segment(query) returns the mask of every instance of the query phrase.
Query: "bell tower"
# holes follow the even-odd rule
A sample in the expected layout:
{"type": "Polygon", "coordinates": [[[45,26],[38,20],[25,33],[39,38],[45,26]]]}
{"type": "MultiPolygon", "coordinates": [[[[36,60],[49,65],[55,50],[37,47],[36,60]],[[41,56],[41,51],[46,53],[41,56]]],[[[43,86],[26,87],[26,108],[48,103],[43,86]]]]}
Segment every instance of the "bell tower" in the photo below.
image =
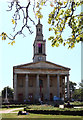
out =
{"type": "Polygon", "coordinates": [[[36,36],[33,46],[33,51],[34,49],[33,53],[34,52],[33,58],[33,62],[44,61],[46,61],[46,40],[43,40],[42,27],[42,23],[41,25],[40,20],[39,18],[38,23],[36,26],[36,36]]]}

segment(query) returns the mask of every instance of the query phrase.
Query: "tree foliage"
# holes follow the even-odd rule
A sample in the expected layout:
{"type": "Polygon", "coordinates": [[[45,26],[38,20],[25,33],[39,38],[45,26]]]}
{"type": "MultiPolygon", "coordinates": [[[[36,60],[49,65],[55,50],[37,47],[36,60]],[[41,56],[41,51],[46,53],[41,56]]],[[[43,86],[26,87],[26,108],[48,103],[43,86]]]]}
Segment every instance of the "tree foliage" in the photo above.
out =
{"type": "MultiPolygon", "coordinates": [[[[75,82],[69,81],[69,89],[70,99],[71,99],[73,94],[76,89],[77,84],[75,82]]],[[[67,81],[65,86],[66,90],[67,92],[67,81]]]]}
{"type": "Polygon", "coordinates": [[[81,89],[76,89],[72,95],[72,98],[75,100],[82,100],[81,91],[81,89]]]}
{"type": "MultiPolygon", "coordinates": [[[[77,84],[75,82],[69,81],[69,91],[73,91],[72,92],[76,89],[77,84]]],[[[67,88],[67,81],[65,87],[67,88]]]]}
{"type": "Polygon", "coordinates": [[[81,80],[81,82],[79,84],[79,88],[81,92],[81,99],[83,102],[83,80],[81,80]]]}
{"type": "MultiPolygon", "coordinates": [[[[13,89],[7,86],[7,97],[9,98],[13,98],[13,89]]],[[[5,98],[6,94],[6,86],[2,91],[2,98],[5,98]]]]}
{"type": "Polygon", "coordinates": [[[80,87],[83,91],[83,80],[81,80],[81,82],[79,84],[79,89],[80,87]]]}
{"type": "Polygon", "coordinates": [[[12,0],[10,3],[9,10],[7,11],[12,11],[14,6],[15,8],[15,12],[13,16],[12,17],[12,23],[15,25],[13,29],[15,33],[16,28],[18,24],[18,20],[20,23],[20,18],[23,22],[23,25],[22,25],[20,30],[18,31],[11,37],[10,37],[6,34],[8,33],[2,32],[1,37],[2,35],[2,40],[6,40],[6,36],[7,37],[11,40],[13,41],[8,44],[14,45],[12,44],[15,43],[16,36],[20,34],[23,34],[23,36],[25,36],[24,33],[23,32],[24,28],[27,28],[31,34],[33,33],[30,27],[30,25],[29,21],[33,23],[34,26],[35,24],[35,23],[33,19],[31,17],[29,13],[30,13],[29,9],[32,5],[33,12],[36,17],[41,19],[42,18],[44,14],[42,12],[43,6],[47,7],[47,11],[49,5],[52,9],[52,11],[50,12],[48,17],[49,31],[53,31],[53,35],[48,38],[52,42],[52,46],[56,46],[57,47],[61,44],[65,45],[64,46],[68,44],[68,48],[72,48],[76,45],[74,44],[81,42],[79,41],[83,41],[82,36],[83,38],[83,30],[82,32],[83,26],[83,12],[79,12],[81,13],[79,15],[77,11],[76,13],[76,9],[83,4],[83,1],[81,0],[34,0],[32,3],[32,0],[27,0],[27,2],[26,6],[23,6],[20,1],[16,0],[12,0]],[[71,35],[66,39],[64,39],[62,34],[64,33],[65,28],[72,30],[71,31],[71,35]],[[21,14],[23,17],[21,18],[21,14]]]}
{"type": "Polygon", "coordinates": [[[80,100],[83,101],[83,79],[79,84],[79,88],[74,90],[73,95],[72,93],[72,98],[76,100],[80,100]]]}

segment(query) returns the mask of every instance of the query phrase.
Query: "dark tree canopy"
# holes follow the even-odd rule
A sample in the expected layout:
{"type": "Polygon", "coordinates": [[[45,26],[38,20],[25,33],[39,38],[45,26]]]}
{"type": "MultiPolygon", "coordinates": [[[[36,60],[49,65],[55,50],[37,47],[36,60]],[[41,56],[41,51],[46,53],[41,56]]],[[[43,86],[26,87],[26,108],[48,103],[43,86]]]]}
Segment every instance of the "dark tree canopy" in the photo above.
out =
{"type": "MultiPolygon", "coordinates": [[[[75,82],[69,81],[69,88],[70,100],[72,99],[72,96],[76,89],[77,84],[75,82]]],[[[67,81],[65,86],[66,90],[65,94],[67,94],[67,81]]]]}
{"type": "Polygon", "coordinates": [[[72,97],[76,100],[80,100],[83,101],[83,80],[79,83],[79,87],[80,88],[76,89],[75,90],[72,97]]]}
{"type": "Polygon", "coordinates": [[[47,11],[49,6],[50,7],[52,8],[52,12],[51,10],[48,17],[49,33],[51,31],[54,33],[47,39],[51,40],[52,44],[52,46],[56,46],[57,48],[60,44],[67,45],[68,45],[68,48],[72,48],[76,45],[74,44],[81,42],[79,41],[83,41],[82,36],[83,38],[83,30],[82,32],[83,26],[83,14],[82,10],[78,15],[78,11],[77,13],[76,11],[79,6],[81,10],[81,4],[82,6],[83,2],[82,0],[33,0],[33,3],[32,0],[27,0],[26,5],[24,6],[22,5],[20,0],[13,0],[8,4],[11,4],[7,6],[10,8],[6,11],[12,11],[14,7],[15,8],[14,15],[12,17],[12,22],[14,25],[13,32],[14,30],[14,35],[10,36],[7,33],[3,32],[2,31],[1,37],[2,35],[2,40],[6,40],[6,38],[10,38],[8,39],[12,40],[9,44],[13,45],[13,43],[15,43],[16,36],[22,34],[25,36],[23,32],[23,31],[26,27],[31,34],[34,33],[30,27],[30,22],[32,22],[34,26],[35,24],[35,23],[33,19],[31,18],[29,8],[32,7],[33,13],[35,17],[42,19],[45,14],[43,13],[42,12],[43,7],[47,7],[47,11]],[[68,37],[67,39],[64,39],[62,34],[63,34],[66,29],[70,29],[71,33],[68,37]],[[21,29],[16,32],[15,32],[18,25],[18,21],[19,23],[21,19],[23,24],[21,27],[21,29]]]}
{"type": "MultiPolygon", "coordinates": [[[[9,98],[13,98],[13,89],[8,86],[7,87],[7,97],[9,98]]],[[[2,91],[2,98],[5,98],[6,94],[6,86],[2,91]]]]}
{"type": "MultiPolygon", "coordinates": [[[[69,81],[69,90],[73,92],[76,88],[77,84],[75,82],[69,81]]],[[[66,86],[65,86],[67,89],[67,83],[66,81],[66,86]]]]}

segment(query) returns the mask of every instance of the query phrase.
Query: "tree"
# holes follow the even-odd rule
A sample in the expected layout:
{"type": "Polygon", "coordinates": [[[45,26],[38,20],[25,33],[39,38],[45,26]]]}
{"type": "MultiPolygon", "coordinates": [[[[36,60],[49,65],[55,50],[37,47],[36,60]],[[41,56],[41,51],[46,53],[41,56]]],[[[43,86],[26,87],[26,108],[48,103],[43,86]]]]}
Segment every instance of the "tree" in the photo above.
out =
{"type": "Polygon", "coordinates": [[[76,100],[80,100],[83,101],[83,79],[79,84],[79,88],[74,90],[72,97],[72,98],[76,100]]]}
{"type": "Polygon", "coordinates": [[[81,100],[81,89],[76,89],[73,94],[72,97],[74,100],[81,100]]]}
{"type": "MultiPolygon", "coordinates": [[[[69,87],[70,99],[71,99],[73,94],[76,89],[77,84],[75,82],[69,81],[69,87]]],[[[66,89],[67,91],[67,81],[65,87],[66,89]]]]}
{"type": "Polygon", "coordinates": [[[83,89],[83,79],[79,84],[79,88],[83,89]]]}
{"type": "Polygon", "coordinates": [[[8,33],[2,32],[1,37],[2,35],[2,40],[6,40],[6,38],[8,38],[13,41],[8,44],[14,45],[12,44],[15,43],[16,36],[20,34],[23,34],[23,36],[25,36],[24,33],[23,32],[24,28],[27,28],[31,34],[33,33],[31,29],[29,23],[30,25],[29,21],[33,23],[35,26],[35,24],[34,20],[30,17],[29,10],[29,9],[31,6],[32,5],[33,12],[36,17],[41,19],[42,18],[44,14],[42,14],[42,10],[45,5],[47,8],[47,10],[49,5],[52,9],[52,10],[49,14],[48,21],[49,27],[49,31],[53,31],[54,33],[54,35],[50,36],[48,39],[52,41],[52,46],[56,46],[57,47],[61,44],[65,45],[68,44],[68,48],[72,48],[76,45],[74,44],[81,42],[79,41],[83,41],[82,37],[83,35],[82,29],[83,27],[83,12],[77,13],[76,14],[76,9],[83,4],[83,1],[77,0],[45,0],[34,0],[34,2],[31,1],[33,0],[27,0],[26,6],[24,6],[21,4],[21,0],[12,0],[10,3],[9,10],[7,11],[12,11],[14,6],[15,8],[15,12],[12,19],[12,23],[15,25],[13,29],[15,31],[18,24],[18,21],[19,23],[21,18],[23,22],[23,24],[20,30],[18,31],[11,37],[10,37],[6,34],[8,33]],[[71,34],[66,40],[64,39],[62,34],[63,34],[66,27],[71,30],[71,34]],[[22,14],[22,19],[21,17],[22,14]],[[21,11],[21,15],[20,13],[21,11]]]}
{"type": "Polygon", "coordinates": [[[81,101],[83,101],[83,81],[82,79],[80,84],[79,82],[79,88],[81,92],[81,101]]]}
{"type": "MultiPolygon", "coordinates": [[[[7,98],[13,98],[13,89],[8,86],[7,87],[7,98]]],[[[5,98],[6,94],[6,87],[4,87],[4,89],[2,91],[2,98],[5,98]]]]}

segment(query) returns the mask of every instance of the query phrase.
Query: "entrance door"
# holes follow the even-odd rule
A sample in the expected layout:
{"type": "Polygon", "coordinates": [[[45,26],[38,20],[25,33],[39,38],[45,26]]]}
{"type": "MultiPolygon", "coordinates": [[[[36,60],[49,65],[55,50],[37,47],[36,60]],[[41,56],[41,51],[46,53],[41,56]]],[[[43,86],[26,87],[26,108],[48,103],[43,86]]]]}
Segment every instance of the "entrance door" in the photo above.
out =
{"type": "Polygon", "coordinates": [[[23,101],[23,95],[24,94],[20,93],[18,95],[18,101],[21,102],[23,101]]]}
{"type": "Polygon", "coordinates": [[[41,101],[43,101],[43,92],[41,95],[41,101]]]}
{"type": "Polygon", "coordinates": [[[53,95],[54,94],[50,93],[50,101],[53,101],[53,95]]]}

